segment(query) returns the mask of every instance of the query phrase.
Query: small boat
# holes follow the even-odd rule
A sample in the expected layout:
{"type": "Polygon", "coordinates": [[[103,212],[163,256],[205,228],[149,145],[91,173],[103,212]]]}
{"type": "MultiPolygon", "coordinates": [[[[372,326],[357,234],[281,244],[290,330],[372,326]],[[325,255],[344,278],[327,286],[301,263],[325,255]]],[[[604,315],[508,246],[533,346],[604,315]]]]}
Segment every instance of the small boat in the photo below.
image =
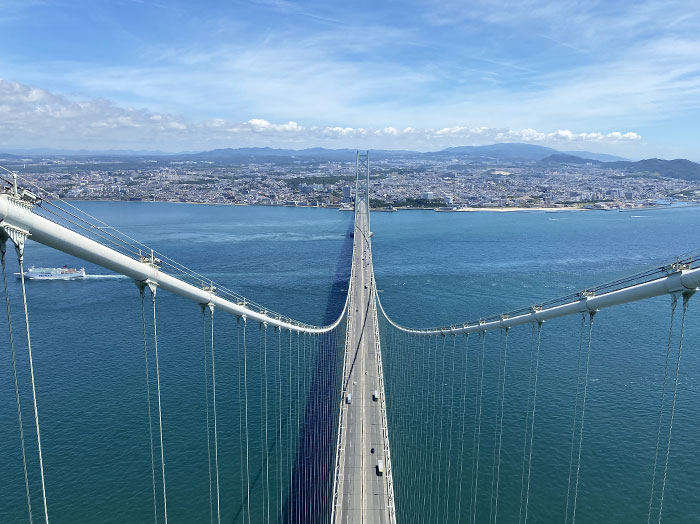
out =
{"type": "Polygon", "coordinates": [[[70,280],[81,279],[85,277],[85,269],[83,268],[78,269],[65,266],[58,268],[36,267],[33,266],[24,271],[24,277],[29,279],[58,280],[70,280]]]}

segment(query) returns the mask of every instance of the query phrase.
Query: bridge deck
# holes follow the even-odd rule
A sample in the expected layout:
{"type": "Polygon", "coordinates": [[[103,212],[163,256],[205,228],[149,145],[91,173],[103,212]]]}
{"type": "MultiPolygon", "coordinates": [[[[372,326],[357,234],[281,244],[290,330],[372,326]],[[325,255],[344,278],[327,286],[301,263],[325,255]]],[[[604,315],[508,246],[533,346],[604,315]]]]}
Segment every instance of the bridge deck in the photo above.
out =
{"type": "Polygon", "coordinates": [[[340,445],[336,492],[335,522],[346,523],[393,523],[393,489],[390,477],[390,456],[388,446],[381,361],[377,333],[377,314],[374,292],[371,250],[367,212],[364,203],[359,203],[354,238],[353,283],[349,306],[351,318],[347,335],[341,413],[340,445]],[[380,459],[384,465],[382,474],[377,470],[380,459]],[[351,404],[347,403],[347,395],[351,395],[351,404]],[[375,391],[379,394],[376,400],[372,397],[375,391]]]}

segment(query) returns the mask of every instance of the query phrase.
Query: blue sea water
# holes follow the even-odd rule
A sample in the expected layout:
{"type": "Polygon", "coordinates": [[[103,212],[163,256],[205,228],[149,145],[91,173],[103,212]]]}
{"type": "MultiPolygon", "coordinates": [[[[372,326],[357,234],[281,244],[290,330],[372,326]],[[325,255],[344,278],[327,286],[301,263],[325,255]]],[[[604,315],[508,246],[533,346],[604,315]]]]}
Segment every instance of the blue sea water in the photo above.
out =
{"type": "MultiPolygon", "coordinates": [[[[658,265],[700,246],[700,207],[634,212],[437,213],[424,211],[372,214],[375,273],[382,303],[395,322],[418,327],[470,320],[546,300],[658,265]]],[[[141,310],[138,289],[126,278],[103,277],[74,282],[28,282],[28,298],[49,510],[53,522],[148,522],[154,520],[141,310]]],[[[306,322],[328,323],[340,312],[347,287],[351,213],[320,209],[208,206],[179,204],[94,202],[78,205],[106,222],[248,298],[306,322]]],[[[471,507],[481,523],[492,513],[494,439],[503,333],[488,334],[485,345],[480,466],[476,503],[471,502],[475,410],[479,405],[481,338],[438,339],[418,340],[400,336],[381,324],[398,515],[405,522],[428,512],[433,520],[457,521],[457,507],[465,520],[471,507]]],[[[594,326],[577,510],[578,522],[640,522],[647,515],[671,308],[668,296],[597,313],[594,326]]],[[[157,302],[168,513],[172,522],[206,522],[210,517],[201,311],[196,304],[159,292],[157,302]]],[[[279,436],[279,461],[266,461],[250,450],[252,520],[283,513],[298,446],[298,435],[315,381],[313,358],[321,353],[319,341],[300,339],[248,326],[248,343],[264,351],[248,351],[250,448],[277,445],[264,430],[279,436]],[[282,399],[263,412],[265,391],[282,399]],[[293,376],[294,390],[284,387],[287,371],[293,376]]],[[[532,523],[564,521],[581,320],[570,317],[543,325],[532,455],[529,518],[532,523]]],[[[689,301],[664,505],[664,522],[700,522],[699,405],[698,307],[689,301]]],[[[241,522],[247,511],[241,442],[240,321],[215,314],[217,399],[222,521],[241,522]]],[[[532,335],[530,326],[509,332],[498,514],[503,522],[518,520],[532,335]]],[[[25,522],[27,514],[9,347],[4,341],[0,369],[0,522],[25,522]]],[[[18,341],[18,362],[34,518],[42,514],[26,350],[18,341]]],[[[26,251],[27,265],[85,266],[88,273],[105,275],[106,271],[31,242],[26,251]]],[[[23,329],[17,280],[10,279],[15,333],[23,329]]],[[[674,380],[681,306],[676,312],[670,376],[674,380]]],[[[668,427],[667,410],[661,439],[663,464],[668,427]]],[[[8,255],[10,272],[17,271],[13,257],[8,255]]]]}

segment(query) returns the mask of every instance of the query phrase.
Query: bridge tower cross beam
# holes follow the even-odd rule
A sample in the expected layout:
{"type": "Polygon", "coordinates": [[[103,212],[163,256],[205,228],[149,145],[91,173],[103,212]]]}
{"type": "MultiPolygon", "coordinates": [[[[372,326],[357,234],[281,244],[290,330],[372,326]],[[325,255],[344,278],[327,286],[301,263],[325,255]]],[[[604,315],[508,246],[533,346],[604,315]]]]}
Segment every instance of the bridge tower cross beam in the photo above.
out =
{"type": "Polygon", "coordinates": [[[369,156],[369,151],[362,153],[357,150],[356,157],[356,189],[355,194],[356,201],[363,199],[366,203],[368,211],[369,209],[369,198],[370,190],[369,185],[370,179],[369,156]]]}

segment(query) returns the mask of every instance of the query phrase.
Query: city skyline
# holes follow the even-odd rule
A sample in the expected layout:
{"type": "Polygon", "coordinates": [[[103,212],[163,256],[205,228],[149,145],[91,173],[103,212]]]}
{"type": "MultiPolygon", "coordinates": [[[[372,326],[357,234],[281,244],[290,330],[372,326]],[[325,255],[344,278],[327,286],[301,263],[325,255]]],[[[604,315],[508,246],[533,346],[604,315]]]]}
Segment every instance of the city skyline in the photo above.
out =
{"type": "Polygon", "coordinates": [[[192,7],[186,3],[127,2],[99,6],[82,2],[2,2],[0,42],[5,51],[0,59],[0,147],[7,149],[51,148],[80,149],[158,149],[171,152],[247,146],[409,149],[427,151],[462,145],[481,145],[499,142],[525,142],[567,150],[588,150],[636,159],[654,157],[700,159],[694,142],[700,110],[700,38],[698,34],[698,11],[681,2],[642,1],[633,8],[594,2],[470,2],[412,2],[398,6],[378,6],[364,2],[347,3],[344,11],[318,2],[293,3],[275,0],[192,7]]]}

